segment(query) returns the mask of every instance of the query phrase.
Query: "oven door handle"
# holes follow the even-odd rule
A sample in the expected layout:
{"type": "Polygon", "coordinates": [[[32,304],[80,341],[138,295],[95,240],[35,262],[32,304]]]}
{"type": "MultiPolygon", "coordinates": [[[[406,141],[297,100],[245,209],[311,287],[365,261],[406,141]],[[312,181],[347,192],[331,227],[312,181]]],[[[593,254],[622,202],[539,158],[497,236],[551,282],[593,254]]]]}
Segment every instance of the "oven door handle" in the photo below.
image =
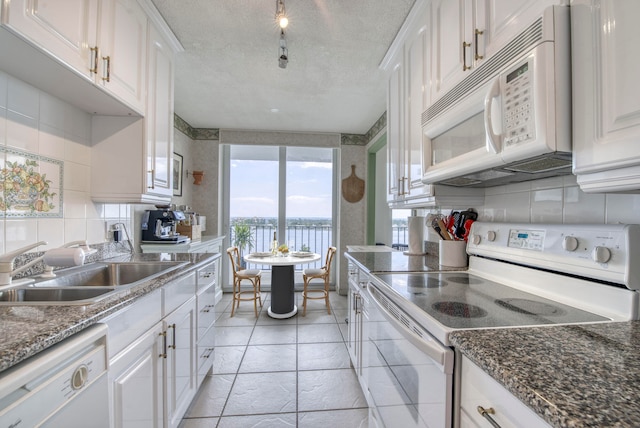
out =
{"type": "Polygon", "coordinates": [[[375,295],[380,292],[376,289],[373,293],[370,293],[374,302],[387,321],[412,344],[421,351],[430,357],[433,361],[439,365],[441,370],[446,374],[453,374],[453,352],[450,348],[442,346],[434,339],[430,336],[426,339],[419,336],[409,329],[386,310],[379,301],[375,295]]]}

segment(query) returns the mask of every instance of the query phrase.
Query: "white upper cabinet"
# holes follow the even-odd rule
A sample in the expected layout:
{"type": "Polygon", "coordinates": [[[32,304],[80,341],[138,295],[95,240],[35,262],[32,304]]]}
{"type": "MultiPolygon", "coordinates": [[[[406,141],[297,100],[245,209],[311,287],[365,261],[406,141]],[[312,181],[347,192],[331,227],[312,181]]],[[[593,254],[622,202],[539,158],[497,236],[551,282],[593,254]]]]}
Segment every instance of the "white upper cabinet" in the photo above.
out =
{"type": "Polygon", "coordinates": [[[417,1],[408,16],[397,37],[383,61],[382,68],[389,72],[387,93],[388,202],[392,204],[423,196],[428,192],[429,188],[422,183],[422,132],[421,119],[425,104],[427,36],[427,7],[425,1],[417,1]]]}
{"type": "Polygon", "coordinates": [[[174,117],[173,103],[174,91],[174,54],[182,48],[154,9],[147,9],[146,13],[149,18],[145,40],[144,69],[146,86],[146,114],[144,118],[94,115],[92,119],[92,169],[91,197],[94,201],[114,203],[167,203],[173,195],[172,176],[173,133],[174,117]]]}
{"type": "Polygon", "coordinates": [[[404,67],[401,63],[397,63],[389,76],[387,90],[387,185],[388,187],[387,200],[391,202],[403,195],[403,182],[406,170],[403,158],[403,148],[401,144],[404,134],[402,124],[403,113],[402,110],[404,98],[402,88],[404,67]]]}
{"type": "Polygon", "coordinates": [[[431,46],[430,91],[429,104],[433,103],[476,69],[526,27],[548,6],[563,3],[563,0],[432,0],[431,5],[431,46]]]}
{"type": "Polygon", "coordinates": [[[89,79],[93,79],[94,74],[92,70],[97,60],[94,49],[97,43],[97,26],[98,2],[94,0],[67,0],[63,1],[49,0],[12,0],[4,2],[5,12],[3,16],[3,24],[41,48],[63,63],[89,79]]]}
{"type": "Polygon", "coordinates": [[[574,171],[581,189],[586,192],[640,191],[640,87],[638,80],[640,61],[637,50],[640,39],[637,20],[640,15],[640,3],[636,0],[575,0],[571,2],[572,36],[573,92],[573,127],[574,171]]]}
{"type": "Polygon", "coordinates": [[[140,114],[144,114],[145,102],[145,77],[147,26],[147,19],[144,12],[135,0],[67,0],[63,1],[45,0],[4,0],[3,25],[42,50],[78,75],[89,80],[140,114]]]}
{"type": "Polygon", "coordinates": [[[149,30],[148,85],[147,114],[145,118],[146,123],[147,155],[148,189],[155,194],[171,197],[173,193],[172,180],[172,165],[174,114],[173,103],[174,95],[173,91],[174,74],[173,51],[165,40],[153,26],[149,30]]]}
{"type": "Polygon", "coordinates": [[[96,76],[97,82],[114,95],[141,112],[145,111],[147,32],[148,21],[145,13],[136,0],[101,0],[101,13],[99,18],[100,26],[100,36],[98,42],[98,68],[96,76]]]}

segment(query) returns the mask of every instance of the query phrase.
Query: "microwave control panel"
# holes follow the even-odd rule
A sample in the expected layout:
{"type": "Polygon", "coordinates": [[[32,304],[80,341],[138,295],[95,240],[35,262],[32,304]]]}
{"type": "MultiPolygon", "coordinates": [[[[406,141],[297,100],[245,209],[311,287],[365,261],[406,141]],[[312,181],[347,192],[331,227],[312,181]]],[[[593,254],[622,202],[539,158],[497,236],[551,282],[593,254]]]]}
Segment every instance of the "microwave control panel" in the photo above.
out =
{"type": "Polygon", "coordinates": [[[533,66],[532,61],[526,61],[510,71],[505,76],[504,84],[502,93],[503,97],[504,137],[505,146],[515,145],[535,139],[535,131],[533,97],[533,90],[532,86],[533,78],[533,66]]]}

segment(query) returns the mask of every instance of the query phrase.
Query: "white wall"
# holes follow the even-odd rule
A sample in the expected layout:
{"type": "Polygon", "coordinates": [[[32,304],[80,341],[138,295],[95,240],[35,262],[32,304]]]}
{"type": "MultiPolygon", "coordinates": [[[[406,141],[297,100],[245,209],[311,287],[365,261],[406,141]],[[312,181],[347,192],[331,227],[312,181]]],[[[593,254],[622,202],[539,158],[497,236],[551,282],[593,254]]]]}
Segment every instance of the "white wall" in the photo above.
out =
{"type": "MultiPolygon", "coordinates": [[[[90,115],[5,73],[0,70],[0,145],[9,147],[63,161],[63,218],[6,218],[0,210],[0,254],[43,240],[48,241],[48,245],[39,247],[38,251],[56,247],[74,240],[87,240],[91,244],[105,242],[105,223],[125,222],[131,233],[131,206],[124,204],[96,204],[90,200],[90,183],[91,161],[90,150],[91,128],[90,115]]],[[[5,166],[5,156],[3,151],[0,155],[0,169],[5,166]]]]}

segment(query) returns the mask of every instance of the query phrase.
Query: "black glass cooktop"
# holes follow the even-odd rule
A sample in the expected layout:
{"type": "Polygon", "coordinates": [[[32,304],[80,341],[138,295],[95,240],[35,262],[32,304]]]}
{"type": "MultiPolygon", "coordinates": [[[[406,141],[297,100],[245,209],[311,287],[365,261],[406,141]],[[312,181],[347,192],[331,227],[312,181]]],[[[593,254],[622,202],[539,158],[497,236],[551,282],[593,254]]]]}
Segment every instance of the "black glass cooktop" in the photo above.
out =
{"type": "Polygon", "coordinates": [[[436,273],[376,274],[376,276],[389,286],[395,292],[415,305],[442,325],[454,329],[504,327],[555,324],[562,324],[607,321],[607,318],[538,296],[464,272],[436,273]]]}

